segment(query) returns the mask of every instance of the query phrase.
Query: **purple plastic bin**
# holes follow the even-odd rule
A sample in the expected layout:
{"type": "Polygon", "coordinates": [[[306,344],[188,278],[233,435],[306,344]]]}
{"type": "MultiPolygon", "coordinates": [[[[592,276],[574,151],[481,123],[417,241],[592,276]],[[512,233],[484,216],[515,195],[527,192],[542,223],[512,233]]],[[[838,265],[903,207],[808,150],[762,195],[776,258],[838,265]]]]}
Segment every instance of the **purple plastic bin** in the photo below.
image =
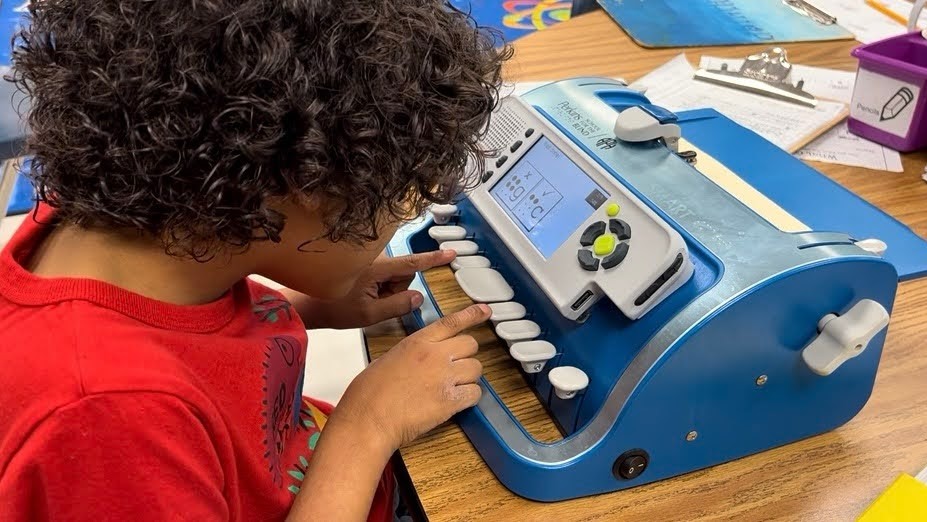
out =
{"type": "Polygon", "coordinates": [[[927,40],[919,31],[860,46],[851,52],[860,61],[848,123],[849,130],[853,133],[902,152],[913,151],[927,146],[927,40]]]}

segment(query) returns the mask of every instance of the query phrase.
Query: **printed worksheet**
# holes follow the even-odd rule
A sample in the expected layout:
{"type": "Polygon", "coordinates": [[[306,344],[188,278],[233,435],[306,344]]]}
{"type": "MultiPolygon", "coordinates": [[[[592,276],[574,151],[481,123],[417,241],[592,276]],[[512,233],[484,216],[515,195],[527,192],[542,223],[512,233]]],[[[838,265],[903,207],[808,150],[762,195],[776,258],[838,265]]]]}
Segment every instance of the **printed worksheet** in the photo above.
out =
{"type": "Polygon", "coordinates": [[[634,83],[631,87],[644,91],[652,102],[673,111],[702,108],[713,108],[739,124],[752,130],[783,149],[794,153],[841,121],[847,115],[847,106],[844,102],[822,100],[813,108],[695,80],[694,71],[684,53],[634,83]]]}
{"type": "MultiPolygon", "coordinates": [[[[903,172],[900,154],[896,151],[850,133],[845,122],[843,122],[800,150],[795,154],[801,159],[846,165],[893,172],[903,172]]],[[[793,64],[792,75],[792,82],[804,81],[804,89],[818,98],[850,103],[856,78],[856,72],[837,70],[793,64]]],[[[700,61],[700,68],[719,69],[723,63],[733,70],[739,70],[744,61],[740,59],[729,59],[707,56],[703,56],[700,61]]]]}

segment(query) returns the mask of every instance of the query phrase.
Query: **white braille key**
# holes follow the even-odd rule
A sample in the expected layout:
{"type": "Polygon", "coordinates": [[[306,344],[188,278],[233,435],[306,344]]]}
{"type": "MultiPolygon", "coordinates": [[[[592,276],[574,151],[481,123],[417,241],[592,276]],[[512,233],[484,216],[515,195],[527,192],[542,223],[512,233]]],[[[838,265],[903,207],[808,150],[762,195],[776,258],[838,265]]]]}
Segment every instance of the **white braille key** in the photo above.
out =
{"type": "Polygon", "coordinates": [[[585,389],[589,383],[589,379],[585,372],[575,367],[569,366],[561,366],[551,370],[548,375],[548,378],[555,391],[555,394],[561,399],[572,399],[579,392],[585,389]]]}
{"type": "Polygon", "coordinates": [[[453,241],[447,241],[440,243],[439,248],[441,250],[454,250],[458,256],[465,256],[474,255],[479,252],[479,247],[477,243],[467,240],[455,240],[453,241]]]}
{"type": "Polygon", "coordinates": [[[514,297],[514,291],[497,270],[489,268],[462,268],[455,273],[455,277],[462,290],[475,302],[484,303],[489,303],[509,301],[514,297]]]}
{"type": "Polygon", "coordinates": [[[504,321],[511,321],[523,319],[526,315],[526,308],[519,303],[510,301],[510,302],[493,303],[488,305],[492,311],[490,319],[494,324],[497,324],[504,321]]]}
{"type": "Polygon", "coordinates": [[[429,236],[440,243],[445,241],[460,240],[464,239],[467,235],[466,229],[460,226],[433,226],[428,229],[429,236]]]}
{"type": "Polygon", "coordinates": [[[509,346],[519,342],[532,340],[538,337],[541,332],[539,325],[533,321],[527,320],[518,320],[514,321],[507,321],[498,323],[496,330],[497,335],[505,341],[509,346]]]}
{"type": "Polygon", "coordinates": [[[480,256],[458,256],[450,264],[451,268],[456,271],[462,268],[491,268],[491,262],[486,257],[480,256]]]}
{"type": "Polygon", "coordinates": [[[546,363],[556,355],[556,349],[551,343],[541,340],[535,340],[515,343],[511,346],[510,351],[511,356],[522,365],[523,370],[528,374],[538,373],[543,369],[546,363]]]}
{"type": "Polygon", "coordinates": [[[446,224],[452,216],[456,215],[458,211],[458,207],[455,205],[434,205],[431,210],[435,224],[442,225],[446,224]]]}

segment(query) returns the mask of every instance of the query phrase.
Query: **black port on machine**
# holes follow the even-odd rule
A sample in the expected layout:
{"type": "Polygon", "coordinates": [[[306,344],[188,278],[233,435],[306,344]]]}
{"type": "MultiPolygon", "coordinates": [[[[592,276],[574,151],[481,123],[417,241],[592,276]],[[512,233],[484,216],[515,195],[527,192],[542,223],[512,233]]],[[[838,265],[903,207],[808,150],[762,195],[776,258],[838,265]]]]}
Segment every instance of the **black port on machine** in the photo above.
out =
{"type": "Polygon", "coordinates": [[[593,292],[588,290],[587,290],[571,305],[571,309],[574,311],[581,309],[593,296],[593,292]]]}

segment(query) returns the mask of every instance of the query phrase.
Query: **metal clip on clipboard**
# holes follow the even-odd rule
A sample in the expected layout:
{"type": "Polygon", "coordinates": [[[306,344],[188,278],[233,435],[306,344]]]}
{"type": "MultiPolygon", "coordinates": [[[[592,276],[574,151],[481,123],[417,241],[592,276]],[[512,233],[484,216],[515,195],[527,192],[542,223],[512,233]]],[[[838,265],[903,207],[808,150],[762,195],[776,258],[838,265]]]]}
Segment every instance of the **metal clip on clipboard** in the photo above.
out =
{"type": "Polygon", "coordinates": [[[837,22],[837,18],[819,8],[816,7],[806,0],[782,0],[784,3],[795,11],[810,18],[815,21],[823,25],[832,25],[837,22]]]}
{"type": "Polygon", "coordinates": [[[761,53],[748,56],[739,71],[731,71],[726,64],[722,64],[720,69],[698,69],[695,74],[695,79],[738,89],[815,108],[818,103],[815,97],[803,89],[804,81],[800,80],[796,85],[791,82],[792,66],[789,61],[785,50],[777,46],[761,53]]]}

